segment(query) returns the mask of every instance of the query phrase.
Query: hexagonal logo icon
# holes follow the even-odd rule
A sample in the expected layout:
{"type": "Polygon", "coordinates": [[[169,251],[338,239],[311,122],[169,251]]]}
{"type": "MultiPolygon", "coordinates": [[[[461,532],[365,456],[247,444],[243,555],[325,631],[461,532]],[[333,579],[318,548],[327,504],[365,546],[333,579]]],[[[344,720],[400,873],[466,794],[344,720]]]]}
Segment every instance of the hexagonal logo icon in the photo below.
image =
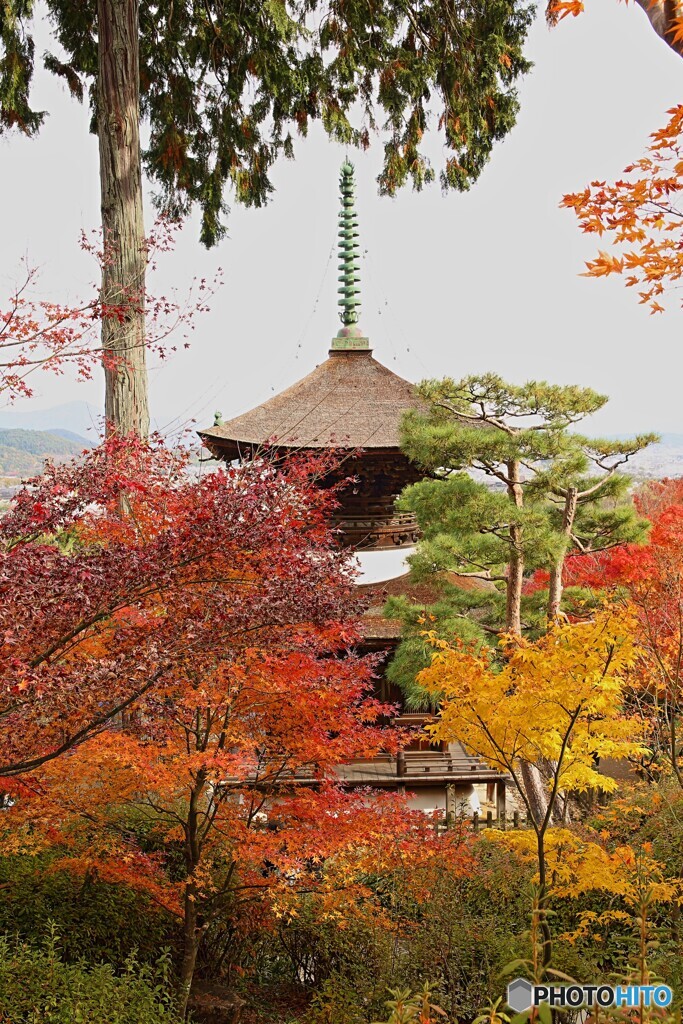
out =
{"type": "Polygon", "coordinates": [[[529,1009],[532,1005],[533,988],[530,982],[521,978],[517,978],[508,984],[507,991],[507,1002],[510,1008],[519,1013],[529,1009]]]}

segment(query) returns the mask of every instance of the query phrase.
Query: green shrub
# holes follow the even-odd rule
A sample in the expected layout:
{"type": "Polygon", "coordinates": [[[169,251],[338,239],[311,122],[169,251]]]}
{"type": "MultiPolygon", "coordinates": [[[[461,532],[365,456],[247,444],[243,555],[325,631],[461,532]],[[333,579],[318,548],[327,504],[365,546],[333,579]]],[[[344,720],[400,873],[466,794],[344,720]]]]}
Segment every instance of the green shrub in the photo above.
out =
{"type": "Polygon", "coordinates": [[[31,943],[45,934],[50,922],[54,923],[60,942],[63,958],[68,961],[108,962],[119,970],[134,948],[141,963],[155,962],[160,948],[169,946],[175,949],[178,939],[178,924],[172,917],[159,909],[144,896],[122,885],[107,884],[94,879],[77,877],[67,872],[54,870],[52,856],[45,854],[36,856],[19,855],[0,858],[0,932],[31,943]]]}
{"type": "Polygon", "coordinates": [[[354,985],[337,976],[326,980],[315,994],[309,1011],[304,1018],[304,1024],[321,1024],[367,1024],[367,1007],[363,1006],[363,1002],[359,993],[354,990],[354,985]]]}
{"type": "Polygon", "coordinates": [[[154,966],[140,965],[131,954],[121,973],[117,976],[110,965],[87,965],[83,963],[67,963],[61,958],[54,931],[41,949],[0,937],[0,1021],[4,1024],[179,1024],[180,1019],[174,1011],[170,970],[170,955],[165,951],[154,966]]]}

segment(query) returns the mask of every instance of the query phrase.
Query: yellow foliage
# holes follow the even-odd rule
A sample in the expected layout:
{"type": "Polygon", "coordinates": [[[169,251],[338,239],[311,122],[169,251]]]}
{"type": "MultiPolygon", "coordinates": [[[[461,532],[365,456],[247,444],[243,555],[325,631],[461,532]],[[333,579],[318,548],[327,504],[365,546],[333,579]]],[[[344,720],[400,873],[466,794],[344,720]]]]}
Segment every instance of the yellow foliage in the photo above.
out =
{"type": "Polygon", "coordinates": [[[420,673],[417,681],[429,691],[444,695],[438,722],[430,727],[435,739],[460,742],[495,768],[514,773],[522,762],[557,764],[557,789],[583,791],[593,788],[609,791],[617,785],[598,771],[596,759],[638,757],[645,749],[635,737],[638,726],[623,714],[622,706],[626,672],[634,663],[638,654],[634,640],[635,622],[632,610],[605,606],[590,621],[556,623],[539,641],[531,642],[511,636],[504,639],[505,660],[502,669],[488,656],[439,639],[432,633],[425,634],[435,649],[430,666],[420,673]]]}
{"type": "MultiPolygon", "coordinates": [[[[550,893],[555,896],[573,898],[588,892],[601,891],[622,897],[626,905],[634,907],[640,904],[645,896],[649,903],[667,903],[679,898],[680,888],[676,881],[667,881],[664,877],[665,866],[649,856],[649,852],[644,846],[637,850],[626,844],[611,851],[589,838],[583,838],[567,828],[550,828],[545,837],[545,858],[550,893]]],[[[537,854],[537,838],[533,831],[492,832],[486,834],[488,839],[513,851],[524,860],[535,861],[537,854]]],[[[622,911],[612,911],[616,919],[629,919],[629,915],[622,911]]],[[[587,913],[586,922],[597,919],[597,915],[587,913]]]]}

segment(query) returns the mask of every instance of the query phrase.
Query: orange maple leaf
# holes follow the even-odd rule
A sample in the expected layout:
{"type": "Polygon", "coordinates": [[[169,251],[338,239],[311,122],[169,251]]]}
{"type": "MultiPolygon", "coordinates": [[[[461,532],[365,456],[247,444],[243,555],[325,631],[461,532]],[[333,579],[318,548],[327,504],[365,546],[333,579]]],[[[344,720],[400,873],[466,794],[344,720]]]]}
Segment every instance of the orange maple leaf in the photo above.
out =
{"type": "Polygon", "coordinates": [[[584,12],[584,3],[580,0],[549,0],[546,10],[546,19],[549,26],[553,27],[566,17],[571,16],[575,17],[584,12]]]}

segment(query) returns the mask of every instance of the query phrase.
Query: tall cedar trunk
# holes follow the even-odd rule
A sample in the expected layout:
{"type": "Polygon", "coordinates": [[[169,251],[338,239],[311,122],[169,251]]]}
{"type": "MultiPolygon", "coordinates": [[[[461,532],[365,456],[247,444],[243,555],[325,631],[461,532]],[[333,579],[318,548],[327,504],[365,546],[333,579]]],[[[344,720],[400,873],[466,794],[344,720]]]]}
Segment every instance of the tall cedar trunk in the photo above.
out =
{"type": "Polygon", "coordinates": [[[147,435],[149,431],[144,302],[146,258],[143,216],[139,118],[139,21],[138,0],[98,0],[98,68],[97,99],[102,223],[105,251],[102,274],[101,297],[104,306],[115,306],[120,315],[104,315],[102,325],[102,342],[105,379],[105,412],[107,433],[147,435]]]}
{"type": "MultiPolygon", "coordinates": [[[[508,573],[506,609],[506,630],[517,635],[521,635],[521,602],[524,567],[524,554],[522,544],[522,526],[512,524],[510,528],[511,548],[508,573]]],[[[511,482],[508,486],[508,496],[518,509],[523,506],[523,491],[520,478],[520,464],[515,461],[507,464],[508,478],[511,482]]]]}
{"type": "Polygon", "coordinates": [[[559,616],[560,612],[563,589],[563,569],[576,515],[578,500],[578,493],[576,488],[569,488],[566,493],[562,527],[563,544],[555,563],[551,569],[549,585],[548,618],[551,621],[559,616]]]}

